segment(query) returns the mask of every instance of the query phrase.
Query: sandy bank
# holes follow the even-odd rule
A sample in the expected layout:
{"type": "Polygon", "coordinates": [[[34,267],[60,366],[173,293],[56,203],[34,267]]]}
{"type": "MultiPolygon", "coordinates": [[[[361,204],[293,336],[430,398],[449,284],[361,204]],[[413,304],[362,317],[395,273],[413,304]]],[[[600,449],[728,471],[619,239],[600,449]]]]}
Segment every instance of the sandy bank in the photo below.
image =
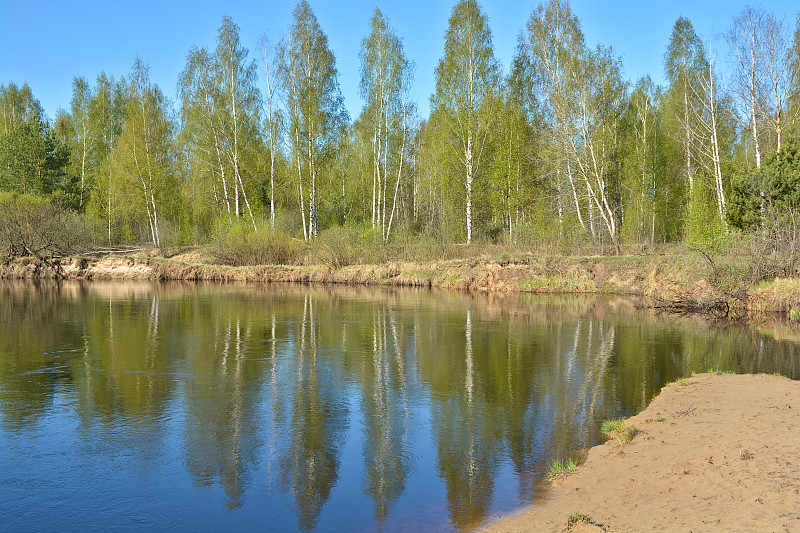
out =
{"type": "Polygon", "coordinates": [[[627,422],[640,431],[629,444],[621,444],[614,440],[591,449],[585,463],[574,472],[553,483],[542,499],[515,516],[510,516],[487,526],[486,532],[628,531],[740,531],[745,532],[800,531],[800,382],[769,375],[725,375],[701,374],[664,388],[645,410],[627,422]],[[568,515],[580,513],[592,518],[568,527],[568,515]]]}
{"type": "Polygon", "coordinates": [[[424,286],[481,292],[602,293],[632,294],[645,295],[679,286],[698,294],[713,297],[712,290],[702,276],[686,275],[680,263],[666,258],[629,257],[625,258],[587,257],[562,258],[529,256],[516,260],[483,258],[443,260],[420,263],[408,262],[392,262],[380,264],[355,264],[334,269],[321,265],[288,266],[272,265],[237,267],[207,263],[208,258],[193,252],[167,258],[145,252],[126,257],[114,256],[99,258],[63,258],[57,261],[58,274],[51,267],[31,258],[19,258],[6,264],[0,264],[0,278],[20,279],[60,277],[91,280],[124,279],[281,283],[335,283],[361,285],[424,286]]]}
{"type": "Polygon", "coordinates": [[[18,258],[0,265],[0,279],[61,278],[79,280],[127,280],[326,284],[361,285],[405,287],[429,287],[474,292],[508,293],[593,294],[597,293],[635,295],[663,302],[675,299],[692,302],[700,306],[723,301],[731,316],[742,317],[749,312],[759,314],[774,312],[787,313],[800,306],[800,282],[796,279],[777,279],[770,283],[744,286],[732,292],[708,281],[719,275],[708,271],[708,266],[679,255],[663,255],[604,257],[566,257],[526,255],[514,258],[509,256],[443,260],[418,263],[401,261],[376,264],[357,264],[333,268],[323,265],[268,265],[237,267],[210,263],[212,259],[201,251],[194,250],[165,257],[157,249],[126,256],[62,258],[49,263],[29,258],[18,258]]]}

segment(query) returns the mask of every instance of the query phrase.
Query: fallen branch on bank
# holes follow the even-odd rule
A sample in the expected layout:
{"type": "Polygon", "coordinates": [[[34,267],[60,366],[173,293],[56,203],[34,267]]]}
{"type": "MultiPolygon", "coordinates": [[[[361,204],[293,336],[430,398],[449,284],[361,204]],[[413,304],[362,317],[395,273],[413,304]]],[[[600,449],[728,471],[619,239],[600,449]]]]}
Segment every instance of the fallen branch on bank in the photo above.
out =
{"type": "Polygon", "coordinates": [[[678,314],[703,314],[713,316],[719,318],[728,318],[730,310],[729,302],[723,299],[719,299],[703,301],[697,300],[684,295],[677,295],[670,299],[666,300],[659,298],[655,298],[653,303],[650,307],[655,309],[659,309],[678,314]]]}
{"type": "Polygon", "coordinates": [[[87,251],[76,254],[76,255],[81,256],[106,255],[119,254],[123,254],[137,252],[146,250],[143,248],[133,248],[121,247],[119,248],[87,251]]]}

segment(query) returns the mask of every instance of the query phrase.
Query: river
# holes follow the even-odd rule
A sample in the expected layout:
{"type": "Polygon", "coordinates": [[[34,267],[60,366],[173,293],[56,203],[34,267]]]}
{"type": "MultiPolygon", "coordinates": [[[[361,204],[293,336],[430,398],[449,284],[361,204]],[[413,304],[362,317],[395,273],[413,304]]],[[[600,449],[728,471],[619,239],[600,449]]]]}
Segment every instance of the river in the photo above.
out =
{"type": "Polygon", "coordinates": [[[239,531],[468,531],[498,515],[535,501],[543,492],[543,479],[551,460],[574,457],[601,440],[598,429],[604,419],[635,415],[665,384],[696,371],[778,372],[798,380],[798,344],[758,332],[753,326],[662,315],[636,309],[630,298],[590,296],[470,295],[436,291],[363,288],[133,283],[62,283],[0,282],[0,531],[234,530],[239,531]]]}

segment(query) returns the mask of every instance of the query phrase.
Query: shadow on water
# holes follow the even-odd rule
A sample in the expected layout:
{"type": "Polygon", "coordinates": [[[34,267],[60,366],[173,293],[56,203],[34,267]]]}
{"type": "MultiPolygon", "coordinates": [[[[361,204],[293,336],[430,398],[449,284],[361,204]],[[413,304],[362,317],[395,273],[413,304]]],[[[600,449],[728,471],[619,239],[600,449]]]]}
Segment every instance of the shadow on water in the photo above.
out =
{"type": "Polygon", "coordinates": [[[630,299],[609,297],[539,297],[528,295],[466,295],[418,290],[126,283],[38,284],[7,282],[0,284],[0,482],[4,495],[0,510],[9,528],[124,529],[132,523],[165,529],[176,522],[188,528],[339,530],[469,530],[496,514],[533,501],[548,463],[598,443],[601,420],[640,412],[664,384],[691,373],[709,370],[778,373],[798,379],[796,333],[781,323],[765,334],[746,324],[708,322],[698,318],[665,316],[637,310],[630,299]]]}

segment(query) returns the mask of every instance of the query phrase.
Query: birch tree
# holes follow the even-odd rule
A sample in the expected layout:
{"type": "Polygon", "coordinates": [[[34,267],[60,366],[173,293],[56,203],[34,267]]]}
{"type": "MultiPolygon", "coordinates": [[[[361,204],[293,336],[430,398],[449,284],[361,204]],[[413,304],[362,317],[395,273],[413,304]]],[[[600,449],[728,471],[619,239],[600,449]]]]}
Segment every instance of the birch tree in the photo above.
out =
{"type": "Polygon", "coordinates": [[[90,209],[106,222],[108,243],[111,244],[117,200],[115,195],[111,161],[114,149],[123,129],[127,104],[127,82],[123,79],[116,81],[102,72],[96,80],[89,108],[89,119],[95,133],[93,147],[91,151],[94,187],[89,200],[90,209]]]}
{"type": "Polygon", "coordinates": [[[595,52],[587,52],[581,63],[578,79],[577,103],[578,107],[577,134],[570,137],[569,142],[576,165],[576,170],[583,182],[590,203],[599,213],[603,224],[618,256],[621,252],[619,238],[619,221],[620,217],[618,201],[615,197],[619,176],[613,164],[617,147],[617,131],[622,110],[626,97],[626,87],[622,79],[619,59],[614,56],[611,49],[599,46],[595,52]]]}
{"type": "Polygon", "coordinates": [[[80,176],[80,186],[79,206],[82,210],[84,206],[84,196],[87,186],[87,174],[90,170],[91,160],[91,152],[94,134],[90,119],[90,103],[92,99],[91,88],[84,77],[75,77],[72,84],[73,92],[71,103],[71,117],[73,124],[74,137],[73,141],[74,151],[77,156],[78,172],[80,176]]]}
{"type": "Polygon", "coordinates": [[[733,76],[733,86],[739,100],[740,109],[751,135],[755,158],[756,168],[761,168],[761,146],[760,131],[763,120],[763,100],[765,96],[768,73],[765,63],[766,53],[766,45],[764,37],[764,28],[767,21],[767,14],[761,9],[757,9],[747,6],[734,20],[727,37],[736,61],[733,76]]]}
{"type": "Polygon", "coordinates": [[[543,124],[547,147],[542,153],[542,164],[550,174],[550,182],[556,190],[556,206],[560,230],[562,230],[566,209],[572,204],[582,230],[587,229],[580,203],[579,185],[573,177],[574,163],[570,158],[569,139],[574,130],[574,84],[577,79],[577,62],[584,49],[584,39],[578,19],[571,11],[569,4],[566,0],[551,0],[544,4],[539,4],[532,13],[520,38],[520,46],[531,67],[533,80],[533,89],[542,108],[543,124]]]}
{"type": "Polygon", "coordinates": [[[791,50],[789,46],[789,39],[788,28],[783,20],[779,20],[771,13],[767,13],[764,20],[764,44],[770,107],[768,116],[775,133],[777,151],[781,150],[783,133],[786,121],[787,102],[791,95],[794,74],[791,63],[791,50]]]}
{"type": "Polygon", "coordinates": [[[255,230],[257,226],[247,187],[254,176],[252,160],[260,147],[258,122],[260,97],[256,84],[256,63],[248,59],[249,51],[240,44],[238,26],[228,17],[223,17],[217,36],[217,46],[213,53],[204,48],[193,47],[187,55],[186,65],[179,78],[179,96],[181,100],[181,113],[184,126],[181,137],[190,152],[193,177],[209,175],[214,203],[221,205],[230,220],[237,219],[246,213],[255,230]]]}
{"type": "Polygon", "coordinates": [[[247,59],[248,50],[240,45],[239,28],[230,17],[225,16],[218,31],[216,55],[222,87],[225,95],[225,104],[229,120],[227,124],[230,162],[233,170],[234,190],[234,207],[237,218],[240,214],[239,196],[240,192],[254,229],[257,228],[242,176],[242,156],[245,137],[252,138],[258,130],[258,113],[257,109],[260,98],[256,84],[256,63],[247,59]]]}
{"type": "Polygon", "coordinates": [[[624,228],[627,234],[633,236],[637,242],[648,242],[652,244],[655,239],[656,215],[656,195],[661,186],[657,181],[655,157],[659,98],[658,90],[649,75],[638,80],[629,100],[627,122],[633,134],[631,144],[626,147],[624,157],[629,169],[628,175],[629,181],[627,188],[629,193],[624,220],[624,228]]]}
{"type": "Polygon", "coordinates": [[[530,101],[530,85],[529,74],[525,58],[518,50],[514,58],[512,68],[502,85],[501,109],[492,140],[493,146],[492,168],[491,203],[506,230],[509,242],[514,242],[517,228],[525,217],[526,198],[532,193],[533,183],[531,176],[534,172],[529,166],[530,154],[534,145],[534,131],[529,119],[537,120],[539,116],[538,109],[530,109],[537,104],[530,101]]]}
{"type": "Polygon", "coordinates": [[[160,89],[150,81],[149,71],[140,58],[136,58],[129,84],[125,126],[114,151],[113,160],[114,173],[120,181],[121,194],[128,197],[128,208],[133,214],[140,209],[144,211],[150,241],[157,247],[162,246],[160,219],[167,195],[172,192],[173,168],[173,125],[171,121],[169,104],[160,89]]]}
{"type": "Polygon", "coordinates": [[[373,228],[379,228],[384,242],[388,240],[397,207],[397,199],[405,160],[409,154],[408,145],[412,139],[409,133],[412,109],[408,94],[412,78],[411,65],[405,56],[401,39],[397,36],[382,12],[376,8],[370,21],[370,33],[362,40],[360,49],[361,69],[360,92],[365,101],[365,108],[362,115],[363,124],[369,129],[372,147],[373,170],[371,212],[371,223],[373,228]],[[392,188],[390,179],[395,181],[392,188]]]}
{"type": "Polygon", "coordinates": [[[800,14],[798,14],[795,24],[795,31],[787,50],[785,59],[787,64],[788,76],[787,113],[788,124],[796,124],[800,117],[800,14]]]}
{"type": "Polygon", "coordinates": [[[700,162],[712,177],[714,193],[719,220],[723,227],[727,227],[727,206],[723,181],[723,150],[721,142],[720,87],[715,69],[715,53],[710,54],[708,50],[704,53],[708,59],[706,72],[696,78],[696,85],[692,87],[695,99],[699,104],[694,110],[694,115],[690,121],[694,128],[692,137],[695,143],[700,162]]]}
{"type": "Polygon", "coordinates": [[[232,181],[228,161],[228,146],[225,128],[223,95],[220,89],[221,84],[216,66],[212,57],[206,49],[192,48],[188,53],[186,66],[180,75],[178,84],[183,127],[181,131],[181,142],[186,145],[190,156],[190,172],[195,189],[207,194],[206,189],[210,187],[214,205],[221,205],[229,220],[233,218],[235,212],[232,208],[230,189],[232,181]]]}
{"type": "Polygon", "coordinates": [[[465,222],[467,243],[472,242],[473,228],[473,195],[475,182],[482,174],[489,133],[495,117],[492,108],[498,95],[500,79],[500,66],[494,55],[491,33],[486,15],[475,0],[461,0],[453,8],[445,38],[444,54],[436,69],[436,88],[430,104],[445,116],[452,150],[456,151],[463,167],[463,183],[465,194],[465,222]]]}
{"type": "Polygon", "coordinates": [[[279,47],[281,84],[286,97],[287,126],[293,164],[297,173],[297,183],[304,238],[306,240],[318,234],[317,212],[319,204],[319,181],[326,153],[333,146],[347,118],[338,83],[334,54],[329,49],[327,39],[307,1],[301,0],[293,11],[293,22],[290,26],[288,34],[279,47]],[[308,218],[304,209],[308,200],[308,218]]]}
{"type": "Polygon", "coordinates": [[[678,124],[684,153],[684,175],[688,185],[688,198],[691,205],[694,191],[695,168],[697,164],[693,150],[692,132],[694,128],[693,119],[698,102],[692,87],[697,85],[697,80],[707,69],[707,61],[701,41],[695,32],[692,24],[688,19],[681,17],[675,22],[664,58],[664,64],[669,86],[669,92],[675,111],[673,115],[678,124]]]}
{"type": "Polygon", "coordinates": [[[266,97],[263,104],[266,109],[266,115],[264,119],[264,128],[269,145],[270,161],[270,224],[274,230],[275,224],[275,183],[276,161],[283,124],[283,117],[278,107],[279,97],[278,93],[276,59],[275,51],[265,34],[260,41],[260,45],[264,79],[266,84],[266,97]]]}

